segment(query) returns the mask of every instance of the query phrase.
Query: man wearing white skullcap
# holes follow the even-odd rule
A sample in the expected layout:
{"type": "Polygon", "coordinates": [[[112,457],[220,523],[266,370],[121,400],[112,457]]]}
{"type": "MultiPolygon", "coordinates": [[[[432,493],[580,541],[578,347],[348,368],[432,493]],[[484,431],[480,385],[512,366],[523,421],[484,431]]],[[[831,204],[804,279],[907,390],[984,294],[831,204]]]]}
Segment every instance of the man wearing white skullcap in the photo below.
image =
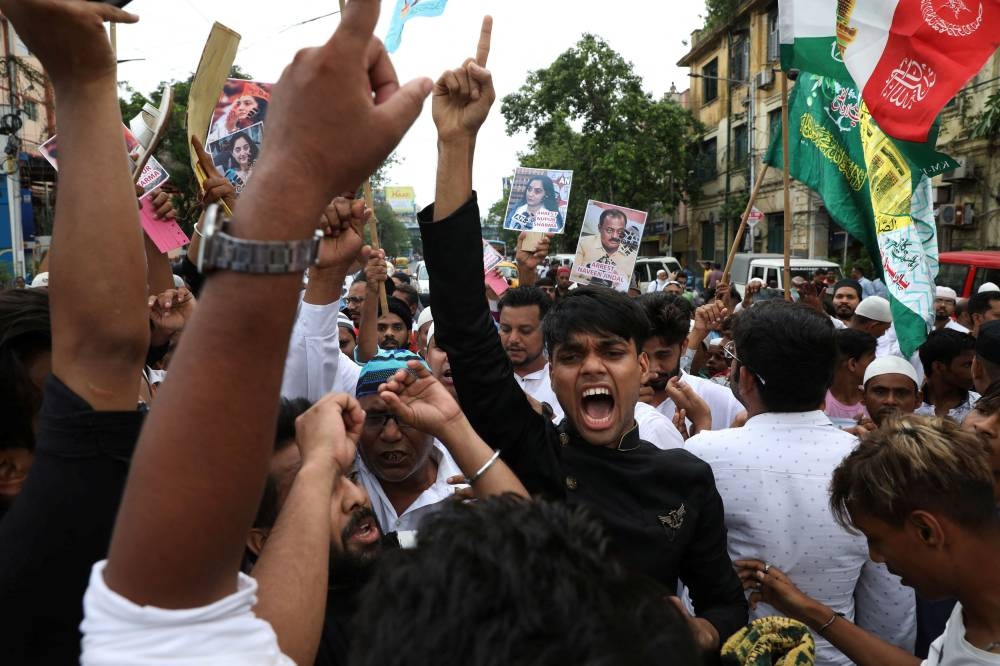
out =
{"type": "Polygon", "coordinates": [[[892,323],[892,318],[890,304],[886,299],[878,296],[869,296],[859,303],[848,323],[849,328],[865,331],[877,339],[884,335],[892,323]]]}
{"type": "Polygon", "coordinates": [[[911,363],[897,356],[884,356],[870,363],[864,373],[864,402],[869,415],[876,425],[880,425],[884,419],[894,414],[911,414],[921,403],[921,395],[918,384],[917,374],[911,363]]]}
{"type": "Polygon", "coordinates": [[[955,290],[949,287],[943,286],[937,286],[935,292],[934,306],[935,318],[934,326],[937,331],[946,328],[965,333],[970,332],[967,328],[957,323],[954,319],[957,301],[957,294],[955,290]]]}

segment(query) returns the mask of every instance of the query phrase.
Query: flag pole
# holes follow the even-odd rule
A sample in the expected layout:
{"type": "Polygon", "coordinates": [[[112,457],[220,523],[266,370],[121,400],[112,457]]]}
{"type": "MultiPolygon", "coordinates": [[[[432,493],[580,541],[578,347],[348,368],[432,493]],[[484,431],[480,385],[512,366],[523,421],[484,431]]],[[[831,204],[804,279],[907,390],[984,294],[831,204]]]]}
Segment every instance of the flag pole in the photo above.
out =
{"type": "Polygon", "coordinates": [[[735,234],[723,273],[722,282],[729,284],[729,279],[731,270],[735,255],[737,253],[743,238],[749,217],[757,197],[758,193],[768,169],[768,165],[763,163],[759,171],[746,207],[742,215],[740,224],[735,234]]]}
{"type": "Polygon", "coordinates": [[[788,79],[787,72],[782,71],[781,84],[781,112],[782,134],[783,186],[783,205],[784,209],[783,240],[784,251],[783,264],[783,274],[784,296],[785,300],[791,301],[791,293],[790,248],[791,242],[792,220],[790,189],[789,141],[788,90],[788,79]]]}
{"type": "MultiPolygon", "coordinates": [[[[366,205],[371,213],[368,222],[372,249],[376,250],[380,249],[380,244],[377,229],[377,219],[374,208],[373,195],[370,178],[363,183],[363,193],[366,205]]],[[[380,304],[383,314],[389,314],[388,300],[385,283],[379,283],[379,294],[380,304]]],[[[346,0],[338,0],[342,21],[343,13],[345,8],[346,0]]]]}

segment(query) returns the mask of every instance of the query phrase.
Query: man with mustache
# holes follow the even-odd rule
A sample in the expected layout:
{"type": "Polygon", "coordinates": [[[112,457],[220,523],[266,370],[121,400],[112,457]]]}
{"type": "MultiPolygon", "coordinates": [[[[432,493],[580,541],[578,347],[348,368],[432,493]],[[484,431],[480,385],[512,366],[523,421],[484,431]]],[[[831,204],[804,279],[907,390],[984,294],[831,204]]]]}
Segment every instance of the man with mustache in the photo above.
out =
{"type": "Polygon", "coordinates": [[[869,428],[880,425],[888,417],[899,414],[911,414],[921,403],[921,398],[916,371],[908,361],[896,356],[885,356],[876,359],[868,365],[863,378],[864,392],[863,402],[873,423],[869,428]]]}
{"type": "Polygon", "coordinates": [[[853,280],[845,279],[835,283],[833,291],[833,300],[834,316],[843,326],[847,326],[854,314],[855,310],[861,301],[862,297],[862,289],[860,284],[853,280]]]}
{"type": "Polygon", "coordinates": [[[358,450],[365,447],[364,440],[371,437],[369,419],[377,419],[383,433],[391,427],[396,431],[427,432],[426,438],[451,445],[460,463],[447,470],[471,478],[472,491],[480,498],[508,492],[527,497],[527,492],[501,460],[496,460],[482,471],[492,452],[471,428],[454,399],[423,366],[409,367],[405,361],[383,364],[359,380],[360,401],[343,394],[329,394],[313,405],[304,399],[282,400],[266,487],[246,544],[247,564],[259,586],[255,613],[273,626],[284,652],[300,664],[334,665],[347,663],[351,640],[350,623],[361,600],[361,591],[385,549],[412,545],[413,535],[380,528],[377,520],[384,492],[371,486],[358,450]],[[360,409],[377,396],[382,411],[360,409]],[[402,368],[410,376],[404,380],[395,379],[402,368]]]}
{"type": "MultiPolygon", "coordinates": [[[[709,428],[715,430],[729,428],[742,408],[730,389],[715,382],[684,372],[680,365],[681,358],[688,347],[688,338],[693,307],[689,301],[681,296],[659,292],[651,294],[646,294],[637,299],[651,322],[651,334],[644,344],[643,349],[649,359],[649,378],[645,384],[643,398],[669,419],[673,419],[678,406],[674,399],[683,400],[678,390],[671,391],[668,382],[676,376],[683,382],[708,405],[710,422],[698,424],[690,410],[687,414],[697,430],[709,428]]],[[[680,408],[688,410],[688,404],[683,404],[680,408]]]]}
{"type": "Polygon", "coordinates": [[[515,378],[527,394],[539,402],[552,406],[559,421],[562,417],[562,412],[551,386],[548,359],[544,353],[544,343],[541,326],[542,320],[553,303],[540,289],[533,287],[516,287],[507,291],[499,301],[500,324],[499,329],[500,340],[513,367],[515,378]]]}

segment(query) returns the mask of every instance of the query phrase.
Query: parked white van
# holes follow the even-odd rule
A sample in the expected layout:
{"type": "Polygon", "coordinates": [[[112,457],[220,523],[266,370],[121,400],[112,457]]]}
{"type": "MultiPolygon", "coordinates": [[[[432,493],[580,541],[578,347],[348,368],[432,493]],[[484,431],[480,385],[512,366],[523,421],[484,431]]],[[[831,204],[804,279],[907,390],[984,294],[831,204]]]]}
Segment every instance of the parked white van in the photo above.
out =
{"type": "Polygon", "coordinates": [[[648,284],[656,279],[657,272],[662,269],[667,271],[668,275],[673,275],[683,269],[677,259],[671,256],[662,256],[658,257],[637,257],[634,270],[635,277],[638,282],[641,293],[646,293],[646,288],[648,284]]]}
{"type": "MultiPolygon", "coordinates": [[[[735,255],[731,271],[733,283],[742,297],[745,293],[746,284],[750,278],[762,278],[766,287],[772,287],[783,290],[784,286],[783,278],[784,260],[782,254],[761,254],[739,253],[735,255]]],[[[826,260],[798,258],[792,257],[790,260],[791,278],[799,276],[811,281],[816,269],[823,268],[833,272],[839,281],[842,277],[841,270],[838,264],[826,260]]]]}

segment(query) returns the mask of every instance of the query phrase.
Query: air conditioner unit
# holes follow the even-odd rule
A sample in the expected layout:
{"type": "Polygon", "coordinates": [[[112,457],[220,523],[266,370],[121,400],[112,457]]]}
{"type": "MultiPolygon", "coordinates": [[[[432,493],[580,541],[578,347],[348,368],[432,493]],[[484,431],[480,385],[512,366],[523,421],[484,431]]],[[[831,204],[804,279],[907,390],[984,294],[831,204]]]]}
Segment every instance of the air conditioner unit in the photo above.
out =
{"type": "Polygon", "coordinates": [[[955,207],[955,226],[968,227],[974,225],[975,221],[974,204],[964,204],[955,207]]]}
{"type": "Polygon", "coordinates": [[[953,204],[944,204],[939,206],[937,210],[938,223],[942,226],[954,226],[956,223],[956,206],[953,204]]]}
{"type": "Polygon", "coordinates": [[[974,166],[967,156],[955,158],[959,164],[956,168],[942,173],[942,180],[946,182],[959,181],[973,179],[975,176],[974,166]]]}
{"type": "Polygon", "coordinates": [[[757,88],[768,88],[772,86],[774,82],[774,72],[769,66],[755,75],[755,84],[757,88]]]}

